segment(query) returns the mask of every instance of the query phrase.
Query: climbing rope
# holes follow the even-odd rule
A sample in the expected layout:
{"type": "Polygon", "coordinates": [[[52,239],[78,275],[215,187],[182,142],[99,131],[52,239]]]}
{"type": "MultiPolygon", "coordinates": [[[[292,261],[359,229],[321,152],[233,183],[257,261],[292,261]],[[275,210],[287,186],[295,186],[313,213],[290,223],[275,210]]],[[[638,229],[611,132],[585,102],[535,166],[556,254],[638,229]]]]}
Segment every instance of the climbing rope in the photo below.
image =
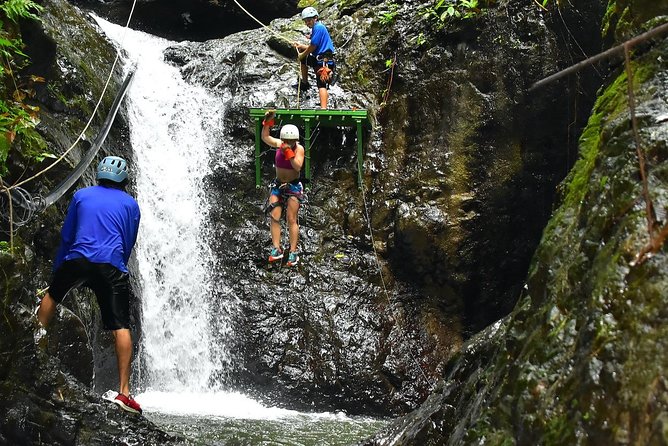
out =
{"type": "MultiPolygon", "coordinates": [[[[237,0],[233,0],[236,5],[245,13],[252,19],[276,37],[285,41],[292,45],[293,41],[284,36],[263,23],[242,6],[237,0]]],[[[295,50],[297,53],[298,75],[297,95],[296,104],[296,108],[302,108],[299,106],[300,102],[301,87],[303,79],[301,73],[301,62],[299,59],[299,51],[295,46],[295,50]]]]}
{"type": "MultiPolygon", "coordinates": [[[[85,126],[71,146],[59,157],[52,163],[41,171],[32,176],[9,187],[10,190],[15,189],[32,180],[46,173],[62,161],[74,148],[83,137],[85,132],[87,131],[96,115],[111,80],[115,68],[120,57],[120,49],[117,49],[115,58],[102,91],[91,115],[85,126]]],[[[132,8],[125,26],[121,41],[121,48],[125,39],[130,22],[133,15],[137,0],[133,0],[132,8]]]]}
{"type": "MultiPolygon", "coordinates": [[[[390,298],[382,271],[382,268],[377,250],[375,246],[375,242],[370,218],[367,203],[365,192],[365,185],[362,183],[361,191],[367,225],[369,229],[371,244],[375,258],[382,286],[388,305],[390,304],[390,298]]],[[[421,365],[413,354],[409,348],[407,353],[420,371],[426,383],[430,386],[430,390],[433,390],[434,386],[434,382],[428,378],[421,365]]],[[[392,311],[395,322],[399,320],[394,314],[394,310],[390,310],[392,311]]],[[[399,328],[397,322],[397,328],[399,328]]]]}

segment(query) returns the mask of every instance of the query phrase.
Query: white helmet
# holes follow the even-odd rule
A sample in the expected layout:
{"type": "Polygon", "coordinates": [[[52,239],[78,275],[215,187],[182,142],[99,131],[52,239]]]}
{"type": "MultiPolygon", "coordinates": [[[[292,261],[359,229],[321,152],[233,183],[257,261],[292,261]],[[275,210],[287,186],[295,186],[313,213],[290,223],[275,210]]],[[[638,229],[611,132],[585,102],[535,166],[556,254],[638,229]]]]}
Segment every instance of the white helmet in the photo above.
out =
{"type": "Polygon", "coordinates": [[[313,7],[307,7],[302,11],[301,16],[302,19],[313,18],[318,16],[318,14],[317,10],[313,7]]]}
{"type": "Polygon", "coordinates": [[[280,131],[280,139],[285,140],[299,140],[299,131],[296,126],[291,124],[287,124],[282,127],[280,131]]]}

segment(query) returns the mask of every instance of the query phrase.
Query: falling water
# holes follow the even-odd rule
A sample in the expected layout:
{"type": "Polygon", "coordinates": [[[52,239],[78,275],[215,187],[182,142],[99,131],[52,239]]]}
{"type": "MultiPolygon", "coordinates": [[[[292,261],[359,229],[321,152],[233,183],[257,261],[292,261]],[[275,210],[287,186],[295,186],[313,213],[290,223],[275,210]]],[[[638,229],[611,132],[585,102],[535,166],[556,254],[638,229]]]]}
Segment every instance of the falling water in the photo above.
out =
{"type": "MultiPolygon", "coordinates": [[[[173,42],[98,20],[107,35],[117,42],[121,42],[130,62],[136,63],[136,71],[126,99],[134,158],[134,171],[142,217],[136,252],[142,292],[142,387],[146,390],[174,391],[181,390],[198,392],[212,389],[211,375],[217,370],[210,353],[214,343],[209,327],[209,296],[212,291],[212,283],[207,266],[212,256],[203,236],[207,204],[202,192],[202,181],[209,168],[210,155],[220,118],[223,114],[221,101],[200,88],[185,83],[176,68],[163,61],[163,50],[173,42]]],[[[215,345],[217,351],[225,346],[215,345]]]]}
{"type": "MultiPolygon", "coordinates": [[[[219,308],[235,302],[216,302],[216,323],[212,324],[209,304],[214,288],[209,272],[215,260],[206,242],[206,217],[209,208],[201,185],[211,166],[210,154],[224,150],[216,140],[224,114],[224,104],[205,90],[184,82],[177,68],[164,62],[163,50],[175,43],[133,30],[128,30],[95,17],[104,32],[124,50],[128,58],[126,65],[137,64],[134,79],[126,97],[134,159],[132,173],[136,178],[137,197],[142,213],[139,237],[135,251],[137,260],[142,302],[141,393],[137,397],[147,416],[167,430],[177,432],[205,443],[231,440],[245,444],[336,445],[351,443],[376,430],[383,422],[370,419],[353,419],[339,413],[305,414],[289,410],[266,407],[239,392],[225,392],[214,377],[224,376],[226,364],[231,363],[222,340],[230,337],[226,324],[220,322],[220,315],[233,314],[233,308],[219,308]]],[[[225,294],[225,283],[216,282],[216,294],[225,294]]]]}

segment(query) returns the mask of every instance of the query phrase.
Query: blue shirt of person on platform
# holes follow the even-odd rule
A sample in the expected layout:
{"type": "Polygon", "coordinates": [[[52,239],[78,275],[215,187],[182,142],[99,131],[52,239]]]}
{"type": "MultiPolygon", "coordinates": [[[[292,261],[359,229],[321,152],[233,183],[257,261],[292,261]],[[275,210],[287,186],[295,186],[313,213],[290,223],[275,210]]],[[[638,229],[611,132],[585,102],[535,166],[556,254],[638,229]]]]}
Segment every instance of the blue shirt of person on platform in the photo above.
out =
{"type": "Polygon", "coordinates": [[[314,27],[313,25],[310,41],[316,48],[314,52],[314,56],[319,56],[329,52],[333,54],[335,53],[334,46],[328,31],[326,27],[320,22],[315,22],[314,27]]]}

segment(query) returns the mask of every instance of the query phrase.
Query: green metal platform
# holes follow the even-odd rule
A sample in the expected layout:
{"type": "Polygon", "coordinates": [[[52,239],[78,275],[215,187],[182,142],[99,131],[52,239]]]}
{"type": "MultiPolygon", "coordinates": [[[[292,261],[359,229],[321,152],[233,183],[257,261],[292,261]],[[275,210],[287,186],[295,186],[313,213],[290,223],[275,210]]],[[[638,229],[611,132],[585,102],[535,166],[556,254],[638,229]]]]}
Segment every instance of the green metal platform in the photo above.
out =
{"type": "MultiPolygon", "coordinates": [[[[291,124],[304,127],[305,155],[305,178],[311,180],[310,163],[311,131],[313,124],[327,127],[356,127],[357,145],[358,187],[362,187],[363,157],[363,126],[369,126],[367,110],[355,109],[274,109],[276,113],[276,120],[280,125],[291,124]]],[[[261,166],[260,159],[262,142],[261,138],[262,120],[267,109],[255,108],[249,108],[250,115],[255,121],[255,152],[256,186],[261,187],[261,166]]]]}

